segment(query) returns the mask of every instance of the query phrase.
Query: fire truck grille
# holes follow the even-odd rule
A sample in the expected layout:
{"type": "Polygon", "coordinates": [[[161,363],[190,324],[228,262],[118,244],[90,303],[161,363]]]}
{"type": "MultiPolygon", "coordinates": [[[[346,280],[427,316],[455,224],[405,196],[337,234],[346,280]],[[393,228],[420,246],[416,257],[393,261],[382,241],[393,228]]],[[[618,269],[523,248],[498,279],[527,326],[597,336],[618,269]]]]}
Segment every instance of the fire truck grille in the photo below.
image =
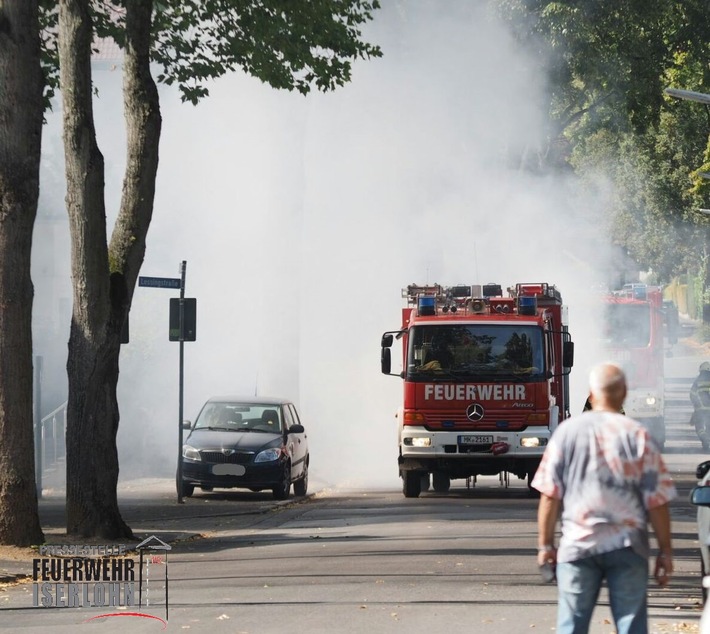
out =
{"type": "Polygon", "coordinates": [[[427,413],[426,428],[430,431],[520,431],[527,427],[527,413],[522,411],[506,411],[504,412],[487,412],[481,421],[473,422],[468,419],[465,412],[457,413],[427,413]]]}
{"type": "Polygon", "coordinates": [[[491,453],[492,444],[486,444],[484,445],[462,445],[458,447],[459,453],[491,453]]]}
{"type": "Polygon", "coordinates": [[[220,451],[201,451],[200,454],[203,462],[222,464],[245,464],[250,462],[253,458],[253,453],[249,452],[237,452],[230,454],[226,454],[220,451]]]}

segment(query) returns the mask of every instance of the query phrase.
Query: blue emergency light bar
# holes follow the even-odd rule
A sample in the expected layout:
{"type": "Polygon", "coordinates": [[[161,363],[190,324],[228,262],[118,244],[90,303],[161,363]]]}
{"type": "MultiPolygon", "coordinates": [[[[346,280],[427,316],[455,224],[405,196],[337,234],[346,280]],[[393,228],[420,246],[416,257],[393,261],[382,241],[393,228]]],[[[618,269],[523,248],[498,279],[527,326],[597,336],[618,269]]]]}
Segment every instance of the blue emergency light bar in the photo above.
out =
{"type": "Polygon", "coordinates": [[[537,298],[533,296],[522,296],[518,298],[518,313],[521,315],[535,315],[537,311],[537,298]]]}
{"type": "Polygon", "coordinates": [[[436,298],[432,296],[420,296],[418,299],[418,314],[422,316],[430,316],[436,314],[436,298]]]}

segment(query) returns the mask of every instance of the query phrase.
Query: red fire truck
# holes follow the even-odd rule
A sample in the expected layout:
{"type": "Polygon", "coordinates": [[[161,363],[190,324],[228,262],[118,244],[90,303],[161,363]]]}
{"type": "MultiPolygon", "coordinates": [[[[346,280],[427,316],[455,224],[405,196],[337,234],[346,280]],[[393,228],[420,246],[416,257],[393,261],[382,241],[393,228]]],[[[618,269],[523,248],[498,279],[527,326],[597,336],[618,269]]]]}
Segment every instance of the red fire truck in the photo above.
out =
{"type": "Polygon", "coordinates": [[[604,295],[603,300],[605,311],[603,339],[603,347],[608,357],[623,368],[627,377],[628,393],[624,405],[625,413],[645,425],[660,447],[664,447],[666,437],[664,419],[664,310],[661,288],[642,284],[627,284],[620,290],[604,295]]]}
{"type": "Polygon", "coordinates": [[[405,497],[417,497],[430,482],[436,492],[448,492],[452,479],[475,478],[480,475],[498,475],[507,486],[509,474],[531,481],[552,432],[559,422],[569,416],[569,375],[573,362],[573,346],[567,323],[567,310],[557,289],[546,283],[518,283],[504,296],[500,285],[408,286],[402,293],[408,304],[403,310],[401,329],[382,334],[382,373],[401,377],[404,381],[404,402],[397,414],[399,430],[399,469],[405,497]],[[391,373],[391,348],[396,338],[403,343],[403,372],[391,373]]]}

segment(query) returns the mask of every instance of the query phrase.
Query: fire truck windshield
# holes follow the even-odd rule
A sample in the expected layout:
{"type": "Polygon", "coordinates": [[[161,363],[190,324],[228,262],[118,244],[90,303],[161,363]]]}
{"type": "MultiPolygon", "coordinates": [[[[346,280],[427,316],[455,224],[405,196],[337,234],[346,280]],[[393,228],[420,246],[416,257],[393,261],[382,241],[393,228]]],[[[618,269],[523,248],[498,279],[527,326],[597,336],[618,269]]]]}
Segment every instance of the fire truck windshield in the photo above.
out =
{"type": "Polygon", "coordinates": [[[603,338],[606,345],[625,347],[644,347],[649,345],[651,336],[651,325],[650,308],[648,304],[607,304],[603,338]]]}
{"type": "Polygon", "coordinates": [[[453,380],[496,380],[502,378],[525,381],[544,381],[544,353],[542,329],[534,326],[491,324],[437,324],[433,325],[418,325],[410,328],[407,356],[407,379],[412,381],[453,380]]]}

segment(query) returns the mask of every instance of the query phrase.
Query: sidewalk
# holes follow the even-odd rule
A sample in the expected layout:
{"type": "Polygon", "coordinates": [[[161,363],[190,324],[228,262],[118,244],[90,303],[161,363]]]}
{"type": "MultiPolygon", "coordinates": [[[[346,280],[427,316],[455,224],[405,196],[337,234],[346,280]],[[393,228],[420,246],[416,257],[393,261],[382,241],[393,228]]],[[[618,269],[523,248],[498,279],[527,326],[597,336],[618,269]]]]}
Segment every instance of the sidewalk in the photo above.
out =
{"type": "MultiPolygon", "coordinates": [[[[283,501],[275,501],[270,492],[256,493],[236,489],[209,493],[197,491],[193,497],[184,499],[182,504],[178,504],[174,479],[144,478],[120,483],[118,489],[119,509],[124,520],[133,530],[135,540],[111,540],[92,538],[66,537],[65,495],[63,490],[45,488],[39,503],[40,522],[44,532],[46,544],[109,545],[125,545],[128,552],[145,539],[154,536],[168,544],[210,536],[228,527],[247,527],[259,521],[262,516],[277,507],[302,502],[305,498],[290,497],[283,501]]],[[[32,559],[39,557],[37,548],[0,547],[0,584],[19,582],[32,576],[32,559]]]]}

